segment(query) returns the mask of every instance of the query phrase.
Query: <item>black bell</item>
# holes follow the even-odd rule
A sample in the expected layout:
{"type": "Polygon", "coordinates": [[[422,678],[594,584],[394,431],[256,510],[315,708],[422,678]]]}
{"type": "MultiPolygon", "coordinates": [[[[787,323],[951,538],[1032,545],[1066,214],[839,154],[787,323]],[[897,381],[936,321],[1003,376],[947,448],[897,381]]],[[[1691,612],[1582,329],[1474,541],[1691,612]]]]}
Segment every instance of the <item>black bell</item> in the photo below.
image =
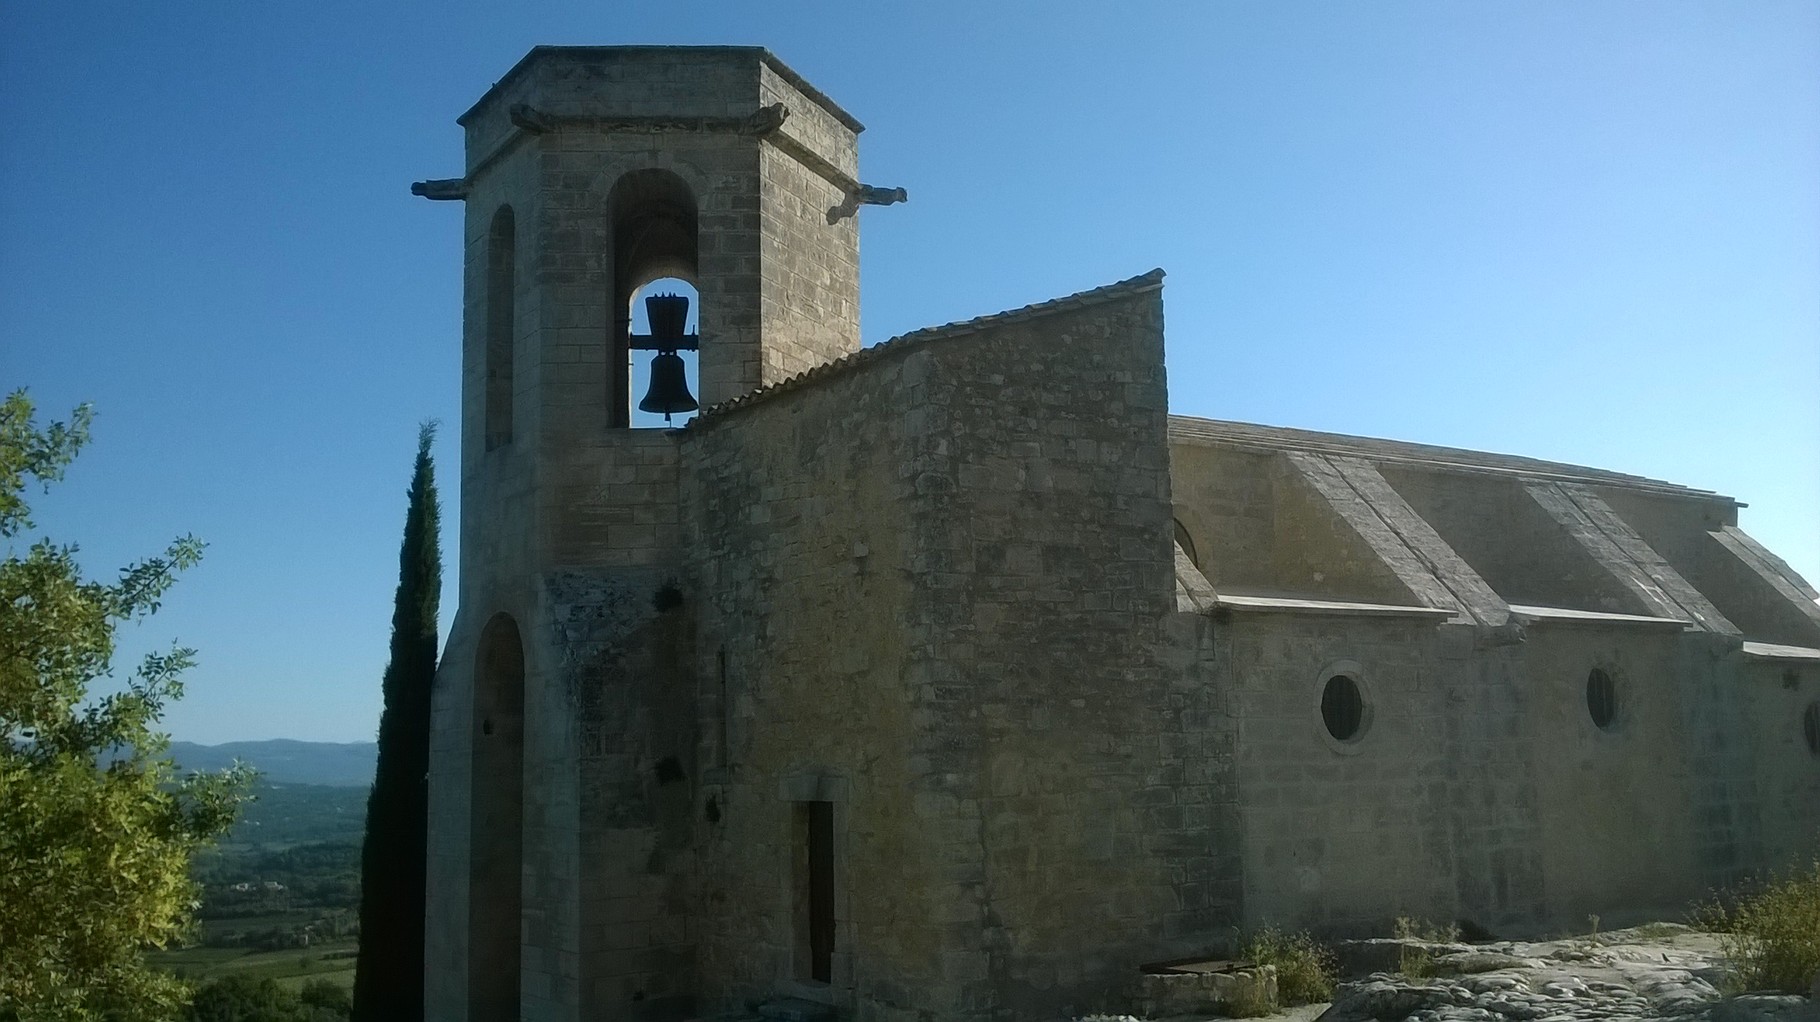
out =
{"type": "Polygon", "coordinates": [[[647,393],[638,406],[640,411],[664,414],[667,422],[672,413],[694,411],[699,406],[687,387],[684,362],[674,351],[663,351],[654,357],[651,364],[650,381],[647,393]]]}

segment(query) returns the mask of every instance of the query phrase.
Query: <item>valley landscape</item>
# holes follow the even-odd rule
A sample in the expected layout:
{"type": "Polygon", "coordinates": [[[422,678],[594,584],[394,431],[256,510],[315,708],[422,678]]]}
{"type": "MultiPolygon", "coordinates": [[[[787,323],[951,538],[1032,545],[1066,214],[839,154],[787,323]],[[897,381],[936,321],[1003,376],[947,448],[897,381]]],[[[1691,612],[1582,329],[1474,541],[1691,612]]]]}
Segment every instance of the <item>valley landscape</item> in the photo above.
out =
{"type": "Polygon", "coordinates": [[[221,844],[197,857],[192,874],[202,887],[197,926],[189,945],[153,954],[153,962],[170,971],[201,982],[236,975],[274,979],[293,989],[313,980],[327,980],[345,988],[352,986],[357,948],[360,856],[367,797],[376,758],[375,743],[328,743],[277,740],[208,746],[177,742],[170,753],[182,770],[220,770],[240,760],[260,770],[254,800],[243,807],[239,821],[221,844]]]}

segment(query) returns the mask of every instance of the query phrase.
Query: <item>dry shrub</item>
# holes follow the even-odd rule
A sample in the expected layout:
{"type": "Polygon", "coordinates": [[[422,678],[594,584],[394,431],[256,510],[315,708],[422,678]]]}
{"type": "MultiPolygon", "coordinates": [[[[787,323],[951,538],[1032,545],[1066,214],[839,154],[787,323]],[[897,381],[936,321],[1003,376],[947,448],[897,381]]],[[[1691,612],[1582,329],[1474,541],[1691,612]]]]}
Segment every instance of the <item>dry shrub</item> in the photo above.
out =
{"type": "Polygon", "coordinates": [[[1820,967],[1820,859],[1809,868],[1772,881],[1756,893],[1740,900],[1728,913],[1722,908],[1708,908],[1723,914],[1720,925],[1709,927],[1721,933],[1721,945],[1731,968],[1730,982],[1739,990],[1777,990],[1790,993],[1807,993],[1820,967]]]}
{"type": "MultiPolygon", "coordinates": [[[[1459,940],[1460,932],[1457,924],[1436,924],[1400,915],[1395,921],[1393,935],[1400,940],[1434,943],[1449,943],[1459,940]]],[[[1436,975],[1435,957],[1428,948],[1404,944],[1399,951],[1398,972],[1412,979],[1427,979],[1436,975]]]]}
{"type": "Polygon", "coordinates": [[[1317,942],[1307,932],[1285,933],[1272,927],[1259,931],[1252,936],[1241,953],[1243,958],[1258,965],[1274,965],[1276,970],[1278,1000],[1283,1007],[1327,1001],[1332,997],[1336,960],[1331,950],[1317,942]]]}

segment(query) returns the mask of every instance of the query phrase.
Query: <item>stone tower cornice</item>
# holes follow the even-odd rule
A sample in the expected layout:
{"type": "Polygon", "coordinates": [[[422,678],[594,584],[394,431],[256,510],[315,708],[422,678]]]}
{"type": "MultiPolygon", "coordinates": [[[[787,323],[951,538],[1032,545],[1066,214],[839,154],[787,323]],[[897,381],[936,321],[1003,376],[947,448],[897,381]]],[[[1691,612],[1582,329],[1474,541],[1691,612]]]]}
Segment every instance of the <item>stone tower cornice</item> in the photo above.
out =
{"type": "Polygon", "coordinates": [[[562,46],[540,45],[534,47],[498,80],[465,112],[457,118],[457,123],[465,127],[485,108],[495,101],[539,64],[547,60],[564,60],[574,63],[605,63],[624,58],[654,55],[749,56],[765,66],[856,134],[864,131],[864,125],[773,54],[768,48],[753,46],[562,46]]]}

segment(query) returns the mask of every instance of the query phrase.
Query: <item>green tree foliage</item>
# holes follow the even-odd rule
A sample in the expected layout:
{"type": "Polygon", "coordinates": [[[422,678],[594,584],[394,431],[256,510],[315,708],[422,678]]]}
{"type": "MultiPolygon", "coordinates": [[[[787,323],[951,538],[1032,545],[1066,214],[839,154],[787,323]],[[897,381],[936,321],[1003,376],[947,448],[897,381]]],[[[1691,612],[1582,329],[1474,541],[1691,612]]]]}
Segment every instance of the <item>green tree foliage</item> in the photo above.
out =
{"type": "Polygon", "coordinates": [[[298,991],[287,990],[272,979],[236,975],[208,982],[199,988],[184,1018],[186,1022],[345,1022],[350,1016],[350,1001],[347,990],[325,980],[311,980],[298,991]]]}
{"type": "Polygon", "coordinates": [[[430,698],[437,653],[441,562],[438,539],[440,514],[431,455],[434,424],[422,426],[408,501],[392,627],[389,663],[383,677],[384,708],[379,731],[376,778],[369,800],[362,858],[361,938],[354,995],[355,1018],[373,1021],[419,1022],[423,1017],[425,876],[430,698]]]}
{"type": "Polygon", "coordinates": [[[256,978],[244,975],[235,975],[205,983],[198,989],[185,1017],[187,1022],[290,1022],[298,1016],[299,1002],[297,995],[280,987],[272,978],[256,978]]]}
{"type": "Polygon", "coordinates": [[[0,567],[0,1020],[168,1020],[180,1010],[188,992],[180,982],[146,967],[141,951],[163,946],[185,930],[197,897],[188,870],[193,853],[229,827],[250,777],[242,770],[177,779],[156,725],[165,704],[181,695],[180,673],[193,662],[193,651],[181,648],[147,656],[137,672],[115,691],[91,694],[91,685],[109,675],[116,627],[152,614],[179,571],[197,562],[202,545],[190,536],[175,541],[162,555],[128,566],[113,583],[84,580],[75,561],[76,547],[39,539],[22,548],[34,531],[26,490],[58,481],[88,436],[90,411],[81,406],[67,422],[37,428],[30,399],[20,390],[0,402],[0,537],[7,545],[0,567]]]}

